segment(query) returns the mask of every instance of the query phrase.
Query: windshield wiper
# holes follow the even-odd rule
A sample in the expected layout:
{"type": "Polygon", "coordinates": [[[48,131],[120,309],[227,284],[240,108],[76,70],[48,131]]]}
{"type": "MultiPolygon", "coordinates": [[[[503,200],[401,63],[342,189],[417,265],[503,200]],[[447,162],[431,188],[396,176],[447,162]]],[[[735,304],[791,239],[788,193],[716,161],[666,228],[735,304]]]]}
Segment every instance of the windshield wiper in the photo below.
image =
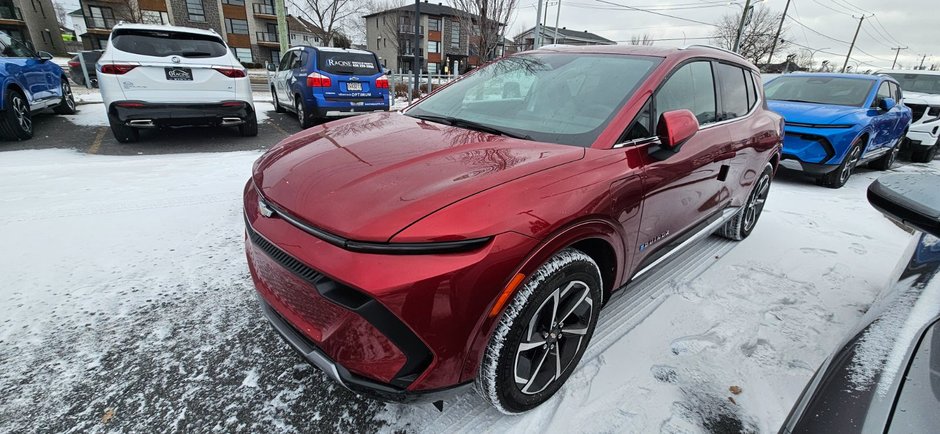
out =
{"type": "Polygon", "coordinates": [[[415,118],[448,125],[452,126],[456,126],[487,133],[525,140],[534,140],[531,136],[507,131],[498,128],[468,120],[447,116],[408,114],[407,115],[415,118]]]}

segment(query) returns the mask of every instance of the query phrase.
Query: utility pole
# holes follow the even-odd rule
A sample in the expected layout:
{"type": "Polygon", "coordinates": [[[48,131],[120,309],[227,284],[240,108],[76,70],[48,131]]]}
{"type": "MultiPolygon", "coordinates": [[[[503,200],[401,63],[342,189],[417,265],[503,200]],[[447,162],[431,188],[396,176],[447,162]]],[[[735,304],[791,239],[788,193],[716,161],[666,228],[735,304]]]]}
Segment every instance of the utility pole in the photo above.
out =
{"type": "Polygon", "coordinates": [[[277,34],[281,56],[289,49],[289,36],[288,25],[286,17],[286,13],[285,0],[276,0],[275,5],[277,20],[278,35],[277,34]]]}
{"type": "Polygon", "coordinates": [[[920,63],[919,70],[924,70],[924,63],[927,56],[928,55],[924,54],[920,63]]]}
{"type": "Polygon", "coordinates": [[[553,40],[553,44],[557,44],[558,29],[559,23],[561,0],[557,0],[557,7],[556,14],[555,27],[553,40]]]}
{"type": "Polygon", "coordinates": [[[892,50],[896,50],[896,55],[893,62],[891,69],[893,70],[897,64],[897,60],[899,56],[899,52],[902,50],[908,49],[910,47],[894,47],[896,48],[892,48],[892,50]]]}
{"type": "Polygon", "coordinates": [[[541,24],[542,10],[543,0],[538,0],[536,22],[534,32],[535,30],[534,42],[533,49],[538,49],[541,44],[541,24]]]}
{"type": "Polygon", "coordinates": [[[788,12],[789,5],[791,0],[787,0],[784,11],[782,16],[771,47],[770,52],[767,63],[771,64],[775,49],[780,36],[781,31],[788,12]]]}
{"type": "MultiPolygon", "coordinates": [[[[841,72],[845,73],[855,44],[861,27],[866,16],[864,14],[859,18],[859,22],[854,36],[847,55],[841,72]]],[[[853,14],[853,18],[857,18],[854,16],[853,14]]]]}
{"type": "Polygon", "coordinates": [[[747,18],[751,7],[751,0],[746,0],[737,32],[732,51],[737,52],[739,51],[742,35],[747,22],[747,18]]]}

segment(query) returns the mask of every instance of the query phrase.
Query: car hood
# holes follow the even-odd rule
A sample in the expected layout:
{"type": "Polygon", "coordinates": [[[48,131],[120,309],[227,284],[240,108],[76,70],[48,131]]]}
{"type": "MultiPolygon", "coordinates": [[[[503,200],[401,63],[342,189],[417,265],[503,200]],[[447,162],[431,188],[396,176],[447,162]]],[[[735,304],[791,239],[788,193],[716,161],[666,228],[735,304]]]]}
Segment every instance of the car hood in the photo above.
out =
{"type": "Polygon", "coordinates": [[[770,109],[784,117],[786,123],[821,124],[830,124],[839,119],[847,115],[858,112],[864,112],[865,109],[855,107],[834,105],[830,105],[771,100],[767,102],[770,109]]]}
{"type": "Polygon", "coordinates": [[[940,94],[932,94],[908,91],[905,91],[903,95],[903,100],[905,104],[918,104],[925,105],[940,106],[940,94]]]}
{"type": "MultiPolygon", "coordinates": [[[[349,239],[384,242],[415,221],[468,196],[524,176],[583,158],[585,150],[579,147],[521,140],[422,121],[396,113],[383,112],[335,122],[291,136],[270,150],[255,163],[252,180],[265,198],[276,206],[318,228],[349,239]]],[[[461,239],[457,232],[452,239],[461,239]]]]}

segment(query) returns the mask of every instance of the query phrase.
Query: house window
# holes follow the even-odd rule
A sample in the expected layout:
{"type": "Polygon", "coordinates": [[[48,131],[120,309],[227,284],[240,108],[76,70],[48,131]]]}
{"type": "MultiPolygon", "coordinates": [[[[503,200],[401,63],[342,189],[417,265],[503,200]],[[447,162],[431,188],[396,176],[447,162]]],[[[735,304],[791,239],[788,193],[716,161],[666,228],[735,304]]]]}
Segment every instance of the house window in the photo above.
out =
{"type": "Polygon", "coordinates": [[[460,23],[457,21],[452,21],[451,25],[450,48],[460,48],[460,23]]]}
{"type": "Polygon", "coordinates": [[[107,29],[113,27],[114,23],[114,19],[113,10],[108,7],[89,6],[90,15],[86,24],[88,28],[96,28],[107,29]]]}
{"type": "Polygon", "coordinates": [[[271,63],[277,65],[280,61],[281,57],[280,52],[279,50],[271,50],[271,57],[270,59],[271,63]]]}
{"type": "Polygon", "coordinates": [[[205,22],[206,20],[205,11],[203,3],[203,0],[186,0],[186,5],[188,13],[188,17],[190,21],[197,22],[205,22]]]}
{"type": "Polygon", "coordinates": [[[438,64],[434,63],[428,63],[427,66],[428,73],[433,75],[438,73],[438,64]]]}
{"type": "Polygon", "coordinates": [[[145,10],[141,10],[141,22],[145,24],[167,25],[170,24],[169,21],[168,13],[161,11],[145,10]]]}
{"type": "Polygon", "coordinates": [[[429,31],[441,31],[441,20],[438,18],[429,18],[428,21],[428,27],[429,31]]]}
{"type": "Polygon", "coordinates": [[[252,53],[249,48],[238,48],[232,47],[231,49],[233,53],[238,59],[241,63],[253,63],[252,53]]]}
{"type": "Polygon", "coordinates": [[[233,19],[226,18],[225,20],[226,32],[230,34],[240,34],[245,35],[249,34],[248,25],[247,20],[233,19]]]}
{"type": "Polygon", "coordinates": [[[440,53],[440,42],[436,41],[429,41],[428,44],[428,52],[431,53],[440,53]]]}
{"type": "Polygon", "coordinates": [[[240,6],[244,6],[245,2],[244,0],[222,0],[222,3],[225,4],[240,6]]]}

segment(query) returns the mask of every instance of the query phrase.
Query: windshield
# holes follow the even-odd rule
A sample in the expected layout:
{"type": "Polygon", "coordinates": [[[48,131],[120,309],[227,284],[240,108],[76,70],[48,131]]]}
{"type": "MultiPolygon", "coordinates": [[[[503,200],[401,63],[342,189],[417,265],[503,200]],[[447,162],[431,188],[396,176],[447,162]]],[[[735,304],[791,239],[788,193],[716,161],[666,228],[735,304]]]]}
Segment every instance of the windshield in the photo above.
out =
{"type": "Polygon", "coordinates": [[[907,91],[932,94],[940,94],[940,75],[934,75],[911,73],[899,73],[896,72],[887,74],[899,81],[902,90],[907,91]]]}
{"type": "Polygon", "coordinates": [[[481,130],[502,131],[507,135],[547,142],[585,147],[591,145],[636,88],[662,59],[654,57],[615,55],[548,53],[516,56],[501,59],[473,73],[432,95],[407,111],[408,116],[451,119],[451,124],[472,128],[471,124],[481,130]]]}
{"type": "Polygon", "coordinates": [[[859,107],[863,105],[867,99],[875,81],[861,78],[828,77],[790,75],[777,78],[765,85],[765,95],[770,100],[790,101],[823,104],[841,105],[859,107]]]}
{"type": "Polygon", "coordinates": [[[318,69],[333,74],[360,75],[373,75],[379,72],[374,55],[366,53],[336,52],[325,51],[320,50],[318,54],[318,69]]]}
{"type": "Polygon", "coordinates": [[[133,54],[158,57],[164,57],[173,55],[191,58],[201,58],[220,57],[227,54],[227,50],[223,42],[217,36],[205,35],[182,32],[132,29],[120,29],[113,32],[112,43],[116,49],[133,54]]]}

